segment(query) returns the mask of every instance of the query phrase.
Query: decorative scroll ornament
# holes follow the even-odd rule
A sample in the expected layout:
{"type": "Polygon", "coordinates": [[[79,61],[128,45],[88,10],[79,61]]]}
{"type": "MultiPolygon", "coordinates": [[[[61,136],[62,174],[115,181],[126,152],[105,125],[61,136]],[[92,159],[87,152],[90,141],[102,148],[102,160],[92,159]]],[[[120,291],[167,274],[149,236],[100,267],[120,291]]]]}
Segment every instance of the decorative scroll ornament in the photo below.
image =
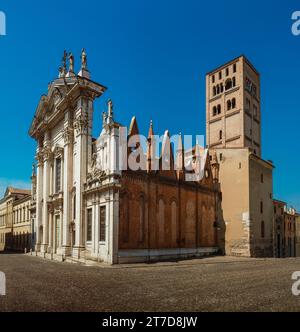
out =
{"type": "Polygon", "coordinates": [[[49,146],[45,146],[47,147],[44,147],[43,152],[44,161],[47,161],[51,159],[52,155],[51,148],[49,146]]]}
{"type": "Polygon", "coordinates": [[[73,140],[74,132],[72,127],[67,127],[66,129],[65,127],[63,134],[64,144],[67,145],[71,144],[73,140]]]}
{"type": "Polygon", "coordinates": [[[97,155],[95,152],[92,157],[91,170],[88,174],[87,177],[87,183],[90,184],[96,182],[102,182],[106,175],[105,171],[101,170],[101,164],[100,166],[97,162],[97,155]]]}
{"type": "Polygon", "coordinates": [[[74,125],[74,129],[76,130],[76,134],[79,135],[81,135],[87,133],[88,127],[88,120],[83,118],[83,116],[81,115],[75,120],[74,125]]]}
{"type": "Polygon", "coordinates": [[[44,160],[43,153],[42,151],[41,151],[37,153],[36,156],[36,160],[38,161],[38,165],[37,166],[41,165],[41,163],[42,165],[44,160]]]}

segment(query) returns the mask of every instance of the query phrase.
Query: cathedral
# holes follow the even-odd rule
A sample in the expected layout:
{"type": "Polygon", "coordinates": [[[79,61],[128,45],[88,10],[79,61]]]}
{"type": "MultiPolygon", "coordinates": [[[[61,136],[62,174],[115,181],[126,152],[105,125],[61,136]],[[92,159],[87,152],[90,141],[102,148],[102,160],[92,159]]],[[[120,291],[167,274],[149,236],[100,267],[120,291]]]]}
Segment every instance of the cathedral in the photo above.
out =
{"type": "Polygon", "coordinates": [[[74,56],[65,52],[58,78],[49,84],[47,94],[41,97],[29,131],[30,136],[37,141],[36,157],[37,163],[32,175],[32,192],[31,215],[33,222],[33,247],[37,254],[46,258],[71,261],[92,260],[111,264],[197,257],[222,253],[224,240],[222,223],[219,213],[221,201],[219,178],[219,165],[216,154],[210,155],[207,150],[196,145],[187,156],[182,137],[178,134],[177,149],[173,151],[169,131],[164,134],[161,148],[156,154],[157,149],[153,123],[151,122],[145,146],[141,143],[137,120],[134,116],[128,129],[116,121],[112,100],[107,101],[108,109],[103,115],[102,130],[99,137],[94,138],[92,134],[93,125],[94,101],[105,93],[106,87],[92,80],[88,69],[86,53],[83,49],[81,56],[81,68],[77,75],[74,69],[74,56]],[[191,173],[195,173],[196,177],[191,179],[191,173]]]}

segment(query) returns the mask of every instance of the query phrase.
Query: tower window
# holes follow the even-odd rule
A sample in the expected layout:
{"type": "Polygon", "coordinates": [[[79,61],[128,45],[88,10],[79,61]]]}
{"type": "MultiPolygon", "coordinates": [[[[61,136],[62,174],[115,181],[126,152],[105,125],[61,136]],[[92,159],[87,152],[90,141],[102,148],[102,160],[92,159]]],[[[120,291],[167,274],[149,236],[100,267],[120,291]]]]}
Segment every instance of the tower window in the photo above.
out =
{"type": "Polygon", "coordinates": [[[253,105],[253,109],[254,117],[257,117],[258,113],[258,110],[256,105],[253,105]]]}
{"type": "Polygon", "coordinates": [[[246,100],[246,110],[249,111],[250,111],[250,106],[251,108],[250,104],[250,101],[247,97],[246,100]]]}
{"type": "Polygon", "coordinates": [[[219,138],[221,141],[223,137],[223,133],[221,129],[219,132],[219,138]]]}
{"type": "Polygon", "coordinates": [[[220,92],[220,87],[221,86],[217,85],[217,94],[221,93],[220,92]]]}
{"type": "Polygon", "coordinates": [[[236,64],[234,64],[233,67],[233,71],[235,74],[236,70],[236,64]]]}
{"type": "Polygon", "coordinates": [[[229,68],[226,68],[226,76],[230,75],[229,74],[229,68]]]}
{"type": "Polygon", "coordinates": [[[264,183],[264,176],[262,172],[261,177],[261,183],[264,183]]]}
{"type": "Polygon", "coordinates": [[[222,72],[220,70],[219,75],[219,79],[222,79],[222,72]]]}
{"type": "Polygon", "coordinates": [[[235,87],[236,85],[236,79],[237,78],[233,77],[232,82],[232,86],[235,87]]]}
{"type": "Polygon", "coordinates": [[[235,109],[236,107],[236,100],[237,99],[233,98],[231,103],[232,105],[232,109],[235,109]]]}
{"type": "Polygon", "coordinates": [[[226,91],[232,88],[232,80],[230,79],[228,79],[225,84],[225,89],[226,91]]]}
{"type": "Polygon", "coordinates": [[[217,108],[215,105],[213,108],[213,116],[216,116],[217,114],[217,108]]]}
{"type": "Polygon", "coordinates": [[[221,162],[223,159],[223,154],[221,152],[219,158],[221,162]]]}
{"type": "Polygon", "coordinates": [[[223,93],[224,89],[223,83],[221,83],[220,86],[220,92],[223,93]]]}
{"type": "Polygon", "coordinates": [[[221,114],[221,107],[220,103],[217,107],[217,113],[220,114],[221,114]]]}
{"type": "Polygon", "coordinates": [[[213,96],[215,96],[217,91],[216,92],[216,87],[214,85],[213,90],[213,96]]]}
{"type": "Polygon", "coordinates": [[[232,106],[231,100],[228,100],[227,103],[227,110],[231,110],[232,106]]]}
{"type": "Polygon", "coordinates": [[[213,75],[212,78],[212,83],[215,83],[215,75],[213,75]]]}
{"type": "Polygon", "coordinates": [[[260,207],[260,211],[262,215],[263,212],[263,202],[261,200],[260,207]]]}

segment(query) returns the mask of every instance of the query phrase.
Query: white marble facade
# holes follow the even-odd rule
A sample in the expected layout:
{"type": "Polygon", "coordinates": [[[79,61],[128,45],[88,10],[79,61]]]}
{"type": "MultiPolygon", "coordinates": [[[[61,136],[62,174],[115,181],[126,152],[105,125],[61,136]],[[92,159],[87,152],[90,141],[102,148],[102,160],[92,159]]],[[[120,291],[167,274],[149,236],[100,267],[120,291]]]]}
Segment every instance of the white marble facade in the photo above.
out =
{"type": "Polygon", "coordinates": [[[35,185],[36,190],[33,194],[35,210],[35,248],[38,254],[64,259],[93,259],[111,264],[117,262],[118,250],[118,239],[119,193],[119,174],[115,165],[116,159],[114,150],[117,145],[119,134],[118,125],[113,122],[112,102],[108,101],[108,112],[103,115],[103,130],[98,140],[93,140],[92,135],[94,100],[102,95],[106,91],[105,87],[92,81],[88,70],[85,51],[83,50],[81,60],[81,68],[78,74],[74,74],[74,58],[72,54],[64,54],[63,65],[60,69],[59,78],[55,80],[49,85],[47,95],[43,96],[40,101],[30,129],[30,134],[37,142],[36,164],[35,185]],[[67,70],[67,60],[69,60],[69,69],[67,70]]]}

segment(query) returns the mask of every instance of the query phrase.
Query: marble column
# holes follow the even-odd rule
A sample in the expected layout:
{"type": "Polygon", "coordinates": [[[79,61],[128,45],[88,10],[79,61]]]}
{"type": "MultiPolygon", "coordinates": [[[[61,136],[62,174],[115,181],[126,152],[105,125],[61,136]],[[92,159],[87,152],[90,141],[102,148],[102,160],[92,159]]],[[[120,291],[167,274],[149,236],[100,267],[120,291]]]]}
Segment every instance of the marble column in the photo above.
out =
{"type": "Polygon", "coordinates": [[[69,126],[64,129],[64,176],[63,189],[64,193],[63,198],[64,203],[63,208],[62,236],[62,253],[65,257],[71,255],[71,240],[70,225],[72,217],[72,198],[71,191],[72,187],[73,171],[72,173],[73,167],[73,147],[72,149],[73,141],[73,129],[69,126]]]}
{"type": "Polygon", "coordinates": [[[76,191],[76,207],[75,230],[75,245],[73,248],[73,256],[76,258],[80,258],[81,252],[84,251],[85,247],[84,239],[85,235],[85,210],[83,200],[83,196],[84,184],[86,180],[88,160],[88,139],[89,133],[88,126],[88,122],[86,119],[87,114],[80,109],[74,124],[74,126],[76,137],[76,157],[74,162],[76,163],[74,178],[76,191]]]}
{"type": "MultiPolygon", "coordinates": [[[[44,162],[43,183],[43,217],[42,215],[43,221],[43,240],[41,248],[41,252],[45,254],[46,253],[47,253],[49,242],[49,221],[48,202],[49,198],[50,176],[50,168],[51,160],[50,162],[51,155],[51,151],[50,146],[48,140],[45,140],[43,152],[44,156],[44,162]]],[[[48,138],[47,135],[46,138],[48,138]]]]}
{"type": "Polygon", "coordinates": [[[41,148],[37,148],[37,154],[36,158],[38,162],[37,165],[37,171],[36,169],[37,174],[36,195],[36,215],[34,227],[36,244],[35,245],[35,249],[38,253],[40,250],[41,244],[43,239],[41,238],[42,236],[40,229],[42,225],[42,210],[43,188],[43,154],[41,148]]]}

